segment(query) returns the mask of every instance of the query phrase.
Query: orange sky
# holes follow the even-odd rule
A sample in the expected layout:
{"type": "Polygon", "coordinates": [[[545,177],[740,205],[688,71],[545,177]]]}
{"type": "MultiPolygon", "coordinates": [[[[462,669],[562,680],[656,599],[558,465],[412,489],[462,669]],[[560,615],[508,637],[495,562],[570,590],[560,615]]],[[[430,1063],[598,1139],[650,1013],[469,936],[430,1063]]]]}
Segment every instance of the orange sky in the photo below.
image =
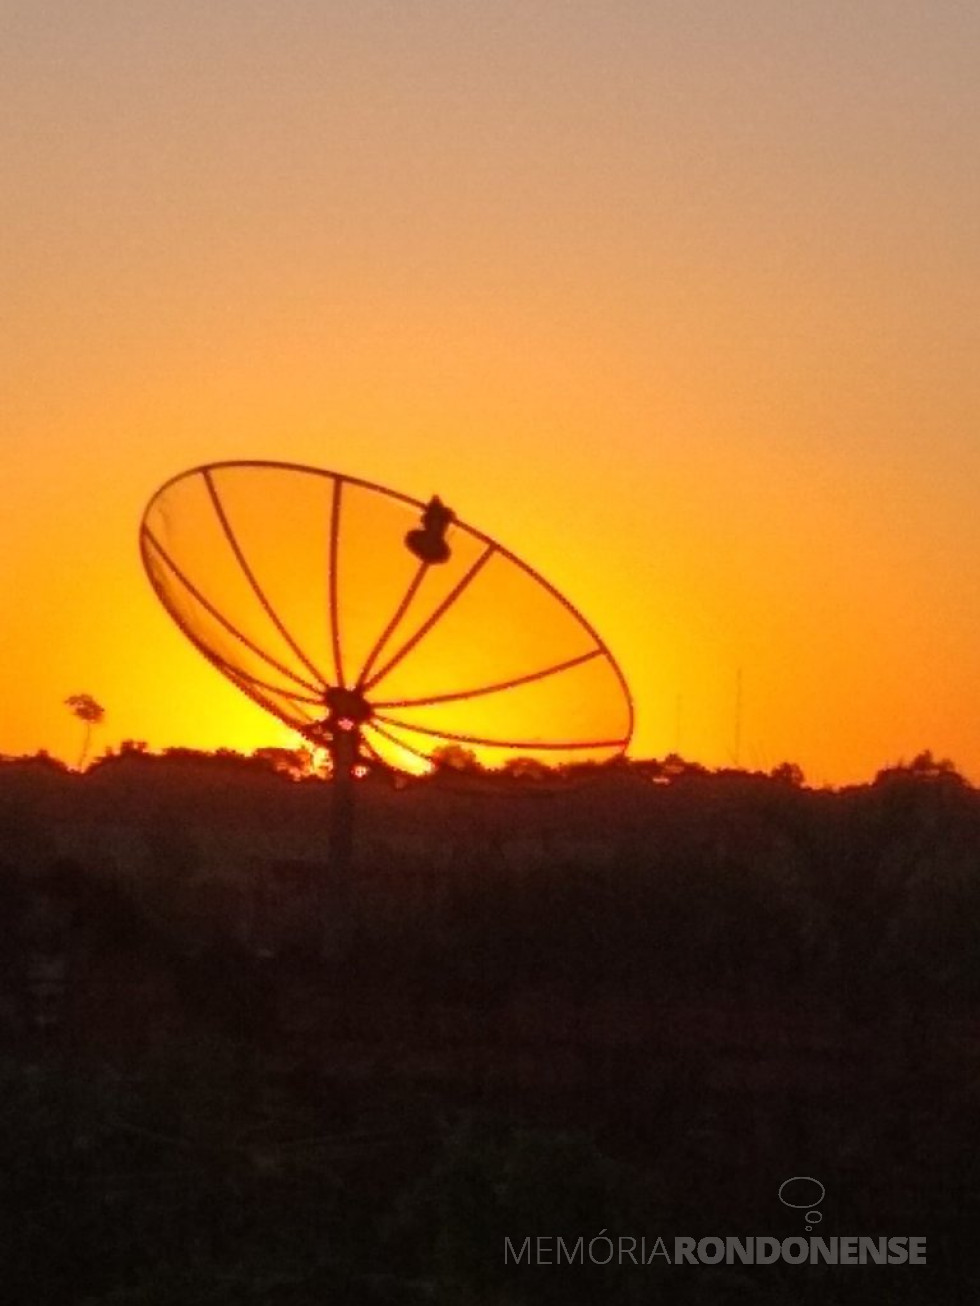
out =
{"type": "Polygon", "coordinates": [[[81,734],[61,700],[84,689],[108,709],[101,739],[247,747],[289,739],[185,644],[144,581],[135,540],[142,507],[161,480],[204,460],[272,457],[336,468],[426,498],[434,492],[540,569],[586,613],[618,656],[637,699],[636,754],[680,750],[712,766],[733,760],[736,673],[743,675],[742,763],[768,767],[792,757],[813,781],[846,782],[929,746],[979,778],[977,651],[980,641],[980,366],[980,286],[975,218],[980,209],[980,8],[965,0],[625,2],[300,0],[10,2],[0,15],[3,193],[0,474],[1,749],[75,755],[81,734]]]}

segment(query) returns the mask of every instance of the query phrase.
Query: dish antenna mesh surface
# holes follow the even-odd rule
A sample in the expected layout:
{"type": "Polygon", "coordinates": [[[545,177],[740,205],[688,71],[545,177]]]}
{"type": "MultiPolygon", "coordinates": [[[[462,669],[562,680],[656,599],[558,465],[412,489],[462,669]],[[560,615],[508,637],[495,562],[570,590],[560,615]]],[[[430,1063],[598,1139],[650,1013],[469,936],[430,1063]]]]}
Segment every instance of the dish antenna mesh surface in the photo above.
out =
{"type": "Polygon", "coordinates": [[[422,502],[356,478],[317,469],[270,462],[230,462],[200,467],[173,478],[156,493],[145,511],[140,532],[142,558],[154,589],[174,620],[211,663],[250,697],[317,746],[329,748],[338,780],[365,756],[403,771],[425,771],[437,750],[453,744],[470,749],[484,765],[496,766],[518,755],[553,764],[608,759],[624,751],[632,731],[632,705],[623,675],[596,631],[552,586],[494,540],[461,522],[438,498],[422,502]]]}

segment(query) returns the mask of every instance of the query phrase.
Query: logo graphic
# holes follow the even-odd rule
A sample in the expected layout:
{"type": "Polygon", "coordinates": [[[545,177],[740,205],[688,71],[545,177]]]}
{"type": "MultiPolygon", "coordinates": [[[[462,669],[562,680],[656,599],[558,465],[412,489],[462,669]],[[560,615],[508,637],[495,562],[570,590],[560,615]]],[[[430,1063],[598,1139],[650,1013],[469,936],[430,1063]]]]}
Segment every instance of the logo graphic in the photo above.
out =
{"type": "Polygon", "coordinates": [[[821,1213],[815,1209],[824,1198],[826,1191],[824,1185],[812,1176],[792,1176],[781,1184],[778,1192],[779,1200],[788,1207],[805,1211],[806,1231],[810,1232],[814,1224],[819,1223],[822,1219],[821,1213]],[[814,1187],[819,1190],[819,1196],[813,1196],[814,1187]],[[789,1187],[789,1195],[784,1197],[784,1191],[789,1187]]]}

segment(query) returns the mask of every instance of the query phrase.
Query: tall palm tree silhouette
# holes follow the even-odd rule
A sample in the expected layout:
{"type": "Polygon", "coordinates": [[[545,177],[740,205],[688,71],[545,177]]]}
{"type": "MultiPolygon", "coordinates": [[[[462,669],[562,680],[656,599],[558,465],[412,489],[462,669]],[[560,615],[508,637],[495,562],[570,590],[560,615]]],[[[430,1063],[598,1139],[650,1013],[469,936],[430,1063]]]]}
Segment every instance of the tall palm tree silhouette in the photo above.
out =
{"type": "Polygon", "coordinates": [[[88,755],[90,745],[93,726],[102,722],[105,715],[105,710],[92,696],[86,693],[70,695],[65,701],[65,705],[69,707],[74,715],[83,722],[85,727],[82,748],[77,765],[77,770],[82,770],[88,755]]]}

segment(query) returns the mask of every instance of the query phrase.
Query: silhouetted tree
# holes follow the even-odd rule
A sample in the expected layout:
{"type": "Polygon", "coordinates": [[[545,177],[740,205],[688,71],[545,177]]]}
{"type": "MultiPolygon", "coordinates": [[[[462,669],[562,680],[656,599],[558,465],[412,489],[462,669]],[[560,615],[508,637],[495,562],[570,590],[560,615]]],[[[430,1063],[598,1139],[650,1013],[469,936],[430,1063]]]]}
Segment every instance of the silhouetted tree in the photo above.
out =
{"type": "Polygon", "coordinates": [[[292,779],[302,779],[314,774],[314,760],[312,750],[302,747],[293,749],[281,747],[268,746],[256,749],[252,754],[252,758],[268,766],[277,773],[285,775],[292,779]]]}
{"type": "Polygon", "coordinates": [[[676,753],[669,753],[663,760],[661,764],[661,775],[671,782],[682,779],[707,775],[707,769],[698,763],[687,761],[676,753]]]}
{"type": "Polygon", "coordinates": [[[525,779],[538,780],[546,778],[553,773],[548,766],[539,760],[531,757],[518,756],[507,761],[502,769],[505,774],[515,779],[525,779]]]}
{"type": "Polygon", "coordinates": [[[966,781],[949,758],[935,758],[929,749],[919,752],[909,763],[900,762],[894,766],[882,769],[876,774],[873,784],[878,785],[894,781],[923,781],[930,782],[943,781],[964,786],[966,781]]]}
{"type": "Polygon", "coordinates": [[[86,693],[71,695],[65,700],[65,704],[84,725],[84,732],[83,743],[77,766],[77,770],[82,770],[88,754],[93,726],[102,722],[105,716],[105,710],[92,696],[86,693]]]}
{"type": "Polygon", "coordinates": [[[436,771],[478,772],[484,770],[473,751],[458,744],[448,744],[436,748],[430,756],[436,771]]]}
{"type": "Polygon", "coordinates": [[[791,785],[796,788],[802,787],[805,782],[805,777],[801,768],[796,763],[784,762],[771,769],[770,775],[773,780],[791,785]]]}

